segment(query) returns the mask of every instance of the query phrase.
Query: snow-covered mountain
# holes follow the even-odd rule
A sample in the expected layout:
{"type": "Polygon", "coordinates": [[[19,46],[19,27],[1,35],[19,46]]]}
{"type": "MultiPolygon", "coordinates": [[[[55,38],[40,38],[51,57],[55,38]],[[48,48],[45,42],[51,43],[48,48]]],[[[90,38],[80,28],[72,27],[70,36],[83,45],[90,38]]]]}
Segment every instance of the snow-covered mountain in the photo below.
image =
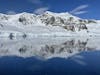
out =
{"type": "Polygon", "coordinates": [[[100,21],[98,20],[92,20],[82,19],[78,17],[74,16],[67,12],[65,13],[55,13],[48,11],[46,11],[46,12],[40,15],[37,15],[30,13],[23,12],[23,13],[13,15],[1,14],[0,15],[0,36],[11,36],[9,35],[17,36],[15,35],[20,36],[24,36],[22,35],[27,34],[33,36],[77,36],[75,35],[80,36],[84,36],[99,35],[100,31],[99,28],[100,30],[100,21]]]}

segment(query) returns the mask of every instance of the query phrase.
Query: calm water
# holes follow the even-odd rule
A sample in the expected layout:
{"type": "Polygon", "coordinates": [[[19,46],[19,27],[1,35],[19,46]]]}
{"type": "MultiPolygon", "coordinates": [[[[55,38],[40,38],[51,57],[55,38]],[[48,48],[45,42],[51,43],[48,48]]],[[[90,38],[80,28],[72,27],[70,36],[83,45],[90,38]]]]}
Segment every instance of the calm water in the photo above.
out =
{"type": "Polygon", "coordinates": [[[56,38],[30,38],[32,39],[26,38],[16,38],[12,39],[4,38],[0,38],[0,75],[100,75],[100,42],[99,38],[84,38],[80,37],[82,38],[73,37],[75,38],[67,37],[58,38],[54,37],[56,38]]]}

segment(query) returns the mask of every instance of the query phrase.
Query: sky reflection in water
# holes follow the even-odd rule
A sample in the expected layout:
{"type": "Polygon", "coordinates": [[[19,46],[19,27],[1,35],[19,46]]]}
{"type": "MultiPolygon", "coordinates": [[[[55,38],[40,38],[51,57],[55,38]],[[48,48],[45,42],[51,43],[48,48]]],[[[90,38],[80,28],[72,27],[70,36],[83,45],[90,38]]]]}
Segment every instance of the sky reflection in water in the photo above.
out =
{"type": "Polygon", "coordinates": [[[34,39],[30,41],[30,39],[25,40],[12,40],[4,39],[6,40],[1,40],[0,45],[0,75],[100,75],[100,58],[99,60],[100,54],[100,49],[99,45],[100,43],[99,38],[87,38],[83,39],[77,38],[50,38],[34,38],[34,39]]]}

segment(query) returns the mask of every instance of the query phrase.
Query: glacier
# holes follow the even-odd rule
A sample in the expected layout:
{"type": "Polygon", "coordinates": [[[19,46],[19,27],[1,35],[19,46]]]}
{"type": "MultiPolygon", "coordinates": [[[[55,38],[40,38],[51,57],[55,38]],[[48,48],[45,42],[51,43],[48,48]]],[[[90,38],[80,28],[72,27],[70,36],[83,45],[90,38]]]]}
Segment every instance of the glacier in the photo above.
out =
{"type": "Polygon", "coordinates": [[[48,11],[45,12],[45,13],[38,15],[30,13],[27,13],[25,12],[13,15],[9,15],[0,13],[0,37],[22,37],[26,35],[28,37],[47,37],[51,36],[56,37],[77,36],[88,37],[93,36],[100,36],[100,20],[88,19],[90,20],[86,19],[83,19],[73,15],[67,12],[61,13],[56,13],[48,11]]]}

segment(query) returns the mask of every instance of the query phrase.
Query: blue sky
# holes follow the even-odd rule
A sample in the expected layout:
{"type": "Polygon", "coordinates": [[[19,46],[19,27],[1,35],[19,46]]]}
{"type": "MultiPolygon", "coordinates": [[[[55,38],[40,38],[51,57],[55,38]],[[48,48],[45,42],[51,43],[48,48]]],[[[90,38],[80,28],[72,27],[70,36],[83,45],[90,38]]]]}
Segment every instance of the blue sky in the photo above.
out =
{"type": "Polygon", "coordinates": [[[100,19],[100,14],[99,16],[100,12],[100,0],[0,0],[0,12],[3,13],[9,13],[7,14],[16,13],[26,12],[35,13],[40,13],[38,14],[42,13],[47,10],[55,12],[70,12],[74,15],[78,16],[82,18],[96,19],[100,19]],[[78,10],[77,11],[77,12],[74,11],[78,10]],[[72,12],[73,11],[75,12],[72,12]]]}

